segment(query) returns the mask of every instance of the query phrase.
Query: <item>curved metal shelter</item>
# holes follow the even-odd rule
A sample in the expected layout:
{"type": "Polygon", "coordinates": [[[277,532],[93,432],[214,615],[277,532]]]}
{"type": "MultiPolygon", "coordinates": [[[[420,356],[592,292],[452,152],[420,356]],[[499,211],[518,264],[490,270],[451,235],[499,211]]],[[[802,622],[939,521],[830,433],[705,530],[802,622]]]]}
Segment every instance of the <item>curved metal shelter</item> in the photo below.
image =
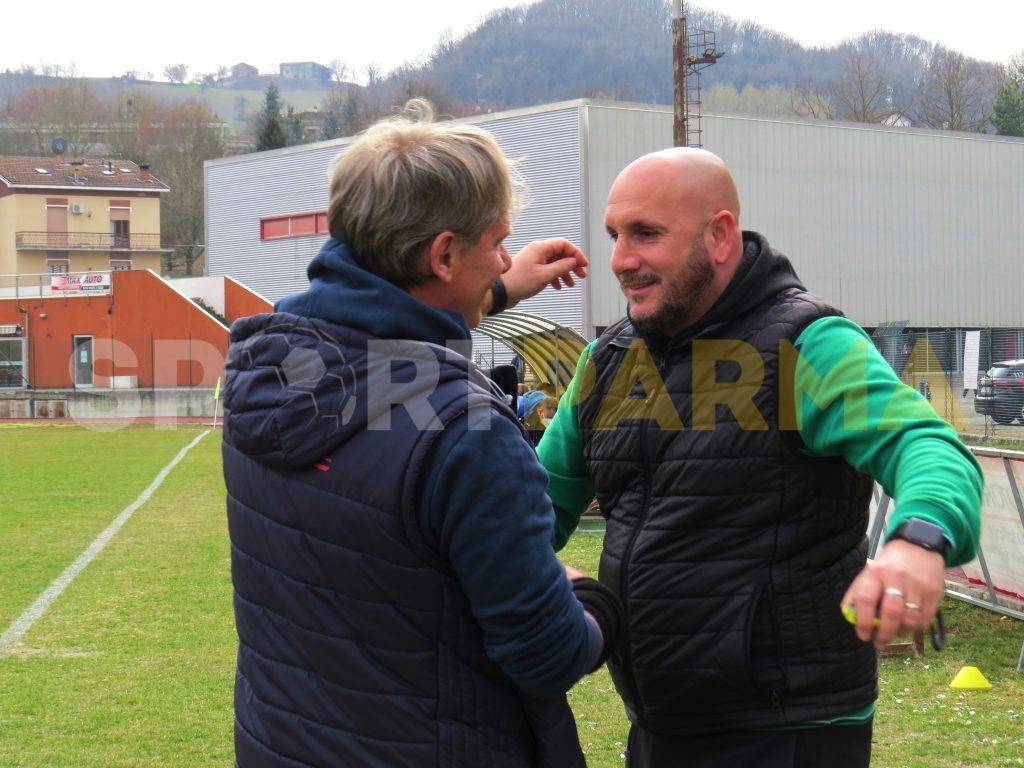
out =
{"type": "Polygon", "coordinates": [[[560,391],[567,387],[574,374],[580,355],[588,342],[582,335],[572,328],[552,321],[538,315],[508,310],[492,317],[485,317],[474,330],[504,344],[520,355],[540,380],[554,386],[560,391]]]}

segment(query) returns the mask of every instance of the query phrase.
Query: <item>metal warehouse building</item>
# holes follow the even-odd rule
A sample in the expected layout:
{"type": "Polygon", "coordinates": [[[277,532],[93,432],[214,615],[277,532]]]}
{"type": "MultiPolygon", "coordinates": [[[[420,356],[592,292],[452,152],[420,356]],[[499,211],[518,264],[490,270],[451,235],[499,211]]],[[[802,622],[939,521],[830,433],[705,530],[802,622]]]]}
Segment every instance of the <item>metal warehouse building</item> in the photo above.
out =
{"type": "MultiPolygon", "coordinates": [[[[808,288],[841,307],[855,321],[868,328],[905,321],[906,328],[937,335],[933,344],[949,369],[957,370],[964,328],[998,329],[987,334],[992,359],[1024,355],[1024,139],[848,123],[733,116],[704,116],[703,146],[725,158],[739,184],[743,228],[758,230],[790,258],[808,288]]],[[[590,339],[623,315],[625,305],[609,266],[611,244],[602,227],[605,197],[618,171],[639,155],[672,145],[671,107],[590,100],[578,100],[468,118],[493,133],[510,156],[517,158],[530,187],[530,202],[515,222],[510,251],[537,237],[565,236],[580,245],[592,259],[591,276],[579,288],[557,292],[549,289],[519,307],[572,327],[590,339]]],[[[272,300],[305,287],[305,267],[326,237],[327,165],[352,141],[344,139],[206,162],[208,274],[233,276],[272,300]]]]}

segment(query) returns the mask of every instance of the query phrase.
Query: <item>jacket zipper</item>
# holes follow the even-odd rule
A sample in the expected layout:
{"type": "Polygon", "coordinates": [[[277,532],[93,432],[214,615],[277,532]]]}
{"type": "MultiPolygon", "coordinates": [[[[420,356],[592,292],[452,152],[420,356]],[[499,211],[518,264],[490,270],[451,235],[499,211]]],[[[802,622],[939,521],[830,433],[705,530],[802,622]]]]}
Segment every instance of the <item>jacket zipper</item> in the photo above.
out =
{"type": "MultiPolygon", "coordinates": [[[[640,447],[644,479],[644,499],[642,508],[624,553],[621,565],[620,590],[624,612],[624,621],[627,628],[626,641],[623,646],[622,658],[625,681],[637,710],[634,714],[642,720],[642,702],[636,682],[631,663],[631,634],[629,630],[629,597],[628,593],[629,573],[629,563],[637,536],[641,530],[650,507],[651,487],[651,475],[647,441],[647,432],[649,419],[644,418],[640,424],[640,447]]],[[[654,356],[655,363],[660,375],[664,376],[665,361],[659,356],[654,356]]]]}

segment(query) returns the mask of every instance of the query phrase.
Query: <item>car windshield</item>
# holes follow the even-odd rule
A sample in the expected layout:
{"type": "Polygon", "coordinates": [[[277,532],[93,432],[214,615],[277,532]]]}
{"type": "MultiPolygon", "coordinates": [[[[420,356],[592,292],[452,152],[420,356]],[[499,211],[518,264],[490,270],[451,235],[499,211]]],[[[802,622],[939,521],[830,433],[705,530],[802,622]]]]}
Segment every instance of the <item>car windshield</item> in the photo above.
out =
{"type": "Polygon", "coordinates": [[[1020,368],[1005,366],[1000,366],[996,365],[988,370],[987,375],[991,378],[1021,378],[1024,374],[1024,369],[1020,368]]]}

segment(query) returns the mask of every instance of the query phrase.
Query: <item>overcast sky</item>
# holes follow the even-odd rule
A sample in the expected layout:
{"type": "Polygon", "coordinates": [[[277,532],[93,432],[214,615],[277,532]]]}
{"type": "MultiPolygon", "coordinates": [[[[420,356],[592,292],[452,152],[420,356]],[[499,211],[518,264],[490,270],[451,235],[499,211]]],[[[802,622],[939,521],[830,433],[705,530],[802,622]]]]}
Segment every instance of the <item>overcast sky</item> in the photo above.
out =
{"type": "MultiPolygon", "coordinates": [[[[361,74],[369,63],[381,64],[385,70],[429,52],[440,33],[449,27],[457,35],[470,29],[494,9],[519,4],[505,0],[392,0],[388,2],[365,0],[263,4],[182,0],[168,4],[111,2],[104,0],[86,6],[79,0],[49,0],[45,5],[45,21],[39,7],[25,2],[7,2],[2,13],[6,34],[0,50],[0,70],[44,62],[76,65],[79,75],[108,76],[130,70],[155,73],[160,78],[165,64],[185,62],[195,74],[246,60],[265,73],[276,72],[278,62],[302,60],[327,62],[339,58],[361,74]]],[[[874,28],[913,33],[986,60],[1004,62],[1024,48],[1024,3],[1020,0],[980,0],[970,3],[946,3],[933,0],[851,0],[829,3],[788,0],[720,0],[714,3],[693,3],[739,18],[750,18],[810,45],[826,45],[874,28]]]]}

